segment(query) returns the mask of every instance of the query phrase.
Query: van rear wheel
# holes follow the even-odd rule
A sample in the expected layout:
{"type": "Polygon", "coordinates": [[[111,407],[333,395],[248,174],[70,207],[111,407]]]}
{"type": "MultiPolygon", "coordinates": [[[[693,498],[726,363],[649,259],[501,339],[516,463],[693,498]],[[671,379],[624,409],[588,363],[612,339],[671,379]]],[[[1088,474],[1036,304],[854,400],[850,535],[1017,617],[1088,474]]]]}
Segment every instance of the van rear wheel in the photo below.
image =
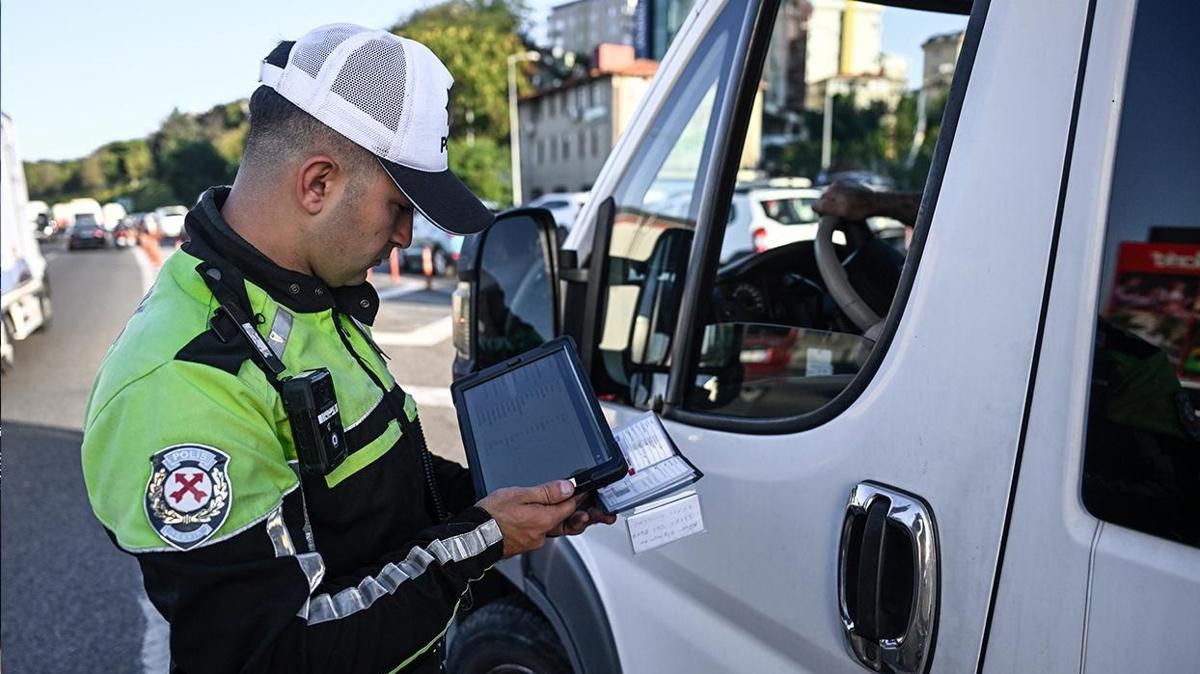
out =
{"type": "Polygon", "coordinates": [[[572,670],[569,660],[552,626],[534,607],[521,598],[509,597],[483,606],[466,617],[459,626],[447,652],[446,669],[451,674],[571,674],[572,670]]]}

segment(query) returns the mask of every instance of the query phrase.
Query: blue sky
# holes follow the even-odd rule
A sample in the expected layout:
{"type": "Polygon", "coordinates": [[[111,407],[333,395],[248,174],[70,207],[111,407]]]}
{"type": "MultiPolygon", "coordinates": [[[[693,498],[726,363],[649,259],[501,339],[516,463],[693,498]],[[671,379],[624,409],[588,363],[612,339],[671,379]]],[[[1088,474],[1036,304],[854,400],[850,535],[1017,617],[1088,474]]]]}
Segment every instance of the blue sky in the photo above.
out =
{"type": "MultiPolygon", "coordinates": [[[[147,136],[174,107],[191,112],[249,95],[256,85],[259,61],[281,39],[293,39],[319,24],[342,21],[384,28],[415,9],[434,4],[434,0],[407,0],[391,3],[374,0],[258,0],[156,1],[13,0],[0,4],[0,105],[17,123],[19,149],[25,159],[62,159],[82,156],[109,141],[147,136]]],[[[884,22],[884,50],[906,55],[913,70],[920,67],[919,43],[927,35],[965,25],[965,17],[951,17],[918,27],[889,10],[884,22]]],[[[530,0],[533,17],[544,17],[558,0],[530,0]]]]}

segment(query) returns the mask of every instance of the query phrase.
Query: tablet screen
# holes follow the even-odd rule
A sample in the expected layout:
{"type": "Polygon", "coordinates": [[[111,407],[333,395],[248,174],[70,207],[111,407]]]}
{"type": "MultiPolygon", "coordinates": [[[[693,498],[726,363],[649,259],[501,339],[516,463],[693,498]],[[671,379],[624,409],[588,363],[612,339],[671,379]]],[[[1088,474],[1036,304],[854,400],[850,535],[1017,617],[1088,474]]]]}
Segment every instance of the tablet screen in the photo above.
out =
{"type": "Polygon", "coordinates": [[[478,467],[487,491],[510,486],[534,486],[551,480],[567,478],[605,462],[611,458],[595,425],[594,416],[566,352],[559,349],[498,376],[464,389],[462,395],[469,417],[470,428],[476,448],[478,467]]]}

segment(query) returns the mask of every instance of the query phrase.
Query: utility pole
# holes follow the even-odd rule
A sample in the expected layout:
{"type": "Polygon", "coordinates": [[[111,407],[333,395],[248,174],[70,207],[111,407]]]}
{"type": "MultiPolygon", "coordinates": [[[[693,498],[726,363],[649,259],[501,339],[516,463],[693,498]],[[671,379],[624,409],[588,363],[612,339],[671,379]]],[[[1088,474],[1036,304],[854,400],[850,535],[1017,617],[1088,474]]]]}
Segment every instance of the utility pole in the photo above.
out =
{"type": "Polygon", "coordinates": [[[514,206],[520,205],[522,200],[520,142],[518,105],[517,96],[516,65],[517,61],[532,61],[540,59],[540,52],[530,51],[512,54],[507,57],[508,95],[510,126],[510,138],[512,201],[514,206]]]}
{"type": "Polygon", "coordinates": [[[836,77],[831,77],[825,81],[824,100],[821,166],[823,171],[828,171],[831,162],[832,128],[833,106],[834,86],[836,82],[836,77]]]}

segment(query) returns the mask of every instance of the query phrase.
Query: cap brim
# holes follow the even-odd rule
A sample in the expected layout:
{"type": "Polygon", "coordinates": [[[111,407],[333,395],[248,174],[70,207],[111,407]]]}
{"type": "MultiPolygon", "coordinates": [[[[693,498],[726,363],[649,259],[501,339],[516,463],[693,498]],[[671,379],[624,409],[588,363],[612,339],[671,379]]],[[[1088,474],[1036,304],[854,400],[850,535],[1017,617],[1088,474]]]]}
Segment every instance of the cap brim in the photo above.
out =
{"type": "Polygon", "coordinates": [[[462,235],[476,234],[488,228],[494,221],[494,215],[449,169],[441,172],[426,172],[406,167],[380,158],[380,163],[396,185],[413,204],[418,211],[437,227],[451,234],[462,235]]]}

